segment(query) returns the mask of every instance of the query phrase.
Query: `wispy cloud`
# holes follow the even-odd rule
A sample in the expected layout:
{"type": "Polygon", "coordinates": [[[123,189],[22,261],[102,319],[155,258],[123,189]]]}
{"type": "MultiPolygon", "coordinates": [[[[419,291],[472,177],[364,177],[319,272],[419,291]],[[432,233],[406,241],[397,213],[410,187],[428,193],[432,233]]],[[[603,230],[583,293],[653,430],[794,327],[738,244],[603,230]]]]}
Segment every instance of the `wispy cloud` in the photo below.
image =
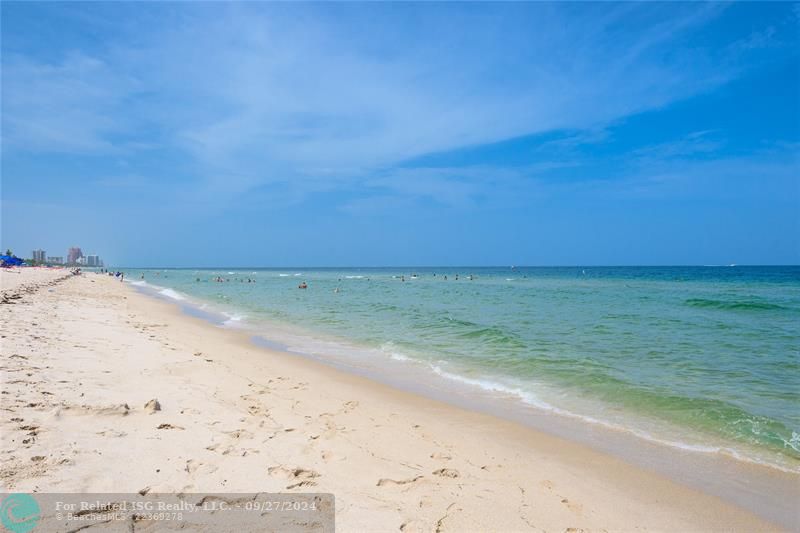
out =
{"type": "Polygon", "coordinates": [[[639,164],[649,164],[667,159],[680,158],[711,154],[724,146],[724,140],[719,137],[717,131],[705,130],[690,133],[679,139],[663,143],[654,144],[633,150],[629,155],[639,164]]]}
{"type": "MultiPolygon", "coordinates": [[[[479,198],[477,180],[484,189],[503,169],[472,169],[482,176],[394,168],[398,163],[421,155],[559,129],[575,130],[574,143],[602,142],[606,125],[630,114],[663,106],[725,83],[738,72],[737,55],[722,56],[690,45],[686,36],[725,10],[722,4],[598,4],[581,6],[550,4],[470,5],[463,9],[448,5],[346,5],[337,7],[264,4],[187,6],[178,13],[152,5],[141,16],[152,22],[157,11],[163,22],[145,27],[134,42],[100,49],[67,51],[56,61],[18,54],[4,57],[3,149],[38,153],[133,154],[156,147],[185,159],[197,193],[220,199],[279,182],[305,192],[361,183],[378,193],[431,197],[449,205],[463,205],[479,198]]],[[[706,135],[649,150],[665,155],[713,148],[706,135]]],[[[757,46],[771,34],[753,35],[736,50],[757,46]]]]}
{"type": "Polygon", "coordinates": [[[5,150],[23,150],[33,152],[106,153],[117,148],[110,137],[122,129],[131,127],[129,118],[120,107],[125,96],[133,90],[133,83],[117,73],[101,59],[79,52],[68,52],[57,64],[42,63],[35,59],[18,55],[3,57],[3,144],[5,150]]]}

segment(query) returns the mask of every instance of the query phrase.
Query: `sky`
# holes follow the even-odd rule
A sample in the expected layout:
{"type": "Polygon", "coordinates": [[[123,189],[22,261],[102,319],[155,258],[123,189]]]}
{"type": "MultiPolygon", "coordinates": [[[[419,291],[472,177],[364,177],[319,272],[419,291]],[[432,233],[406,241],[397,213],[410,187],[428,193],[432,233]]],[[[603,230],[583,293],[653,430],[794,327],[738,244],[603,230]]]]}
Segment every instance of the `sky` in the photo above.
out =
{"type": "Polygon", "coordinates": [[[103,257],[108,265],[149,266],[605,265],[800,264],[800,3],[243,3],[3,2],[2,9],[2,161],[0,246],[27,258],[36,247],[62,257],[73,244],[103,257]]]}

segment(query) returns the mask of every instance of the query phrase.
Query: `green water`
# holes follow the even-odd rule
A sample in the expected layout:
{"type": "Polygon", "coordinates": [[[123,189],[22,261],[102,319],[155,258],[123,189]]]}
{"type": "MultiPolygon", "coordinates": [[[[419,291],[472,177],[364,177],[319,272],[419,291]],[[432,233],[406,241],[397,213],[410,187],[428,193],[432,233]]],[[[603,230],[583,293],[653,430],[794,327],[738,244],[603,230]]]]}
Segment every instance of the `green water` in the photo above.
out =
{"type": "Polygon", "coordinates": [[[800,267],[708,267],[476,268],[462,268],[125,270],[129,278],[139,283],[142,273],[149,288],[229,313],[235,324],[245,324],[293,350],[319,354],[351,354],[378,362],[390,359],[424,367],[431,375],[512,396],[532,407],[632,431],[642,436],[701,451],[722,450],[742,458],[800,471],[800,267]],[[300,280],[308,282],[308,290],[297,289],[300,280]]]}

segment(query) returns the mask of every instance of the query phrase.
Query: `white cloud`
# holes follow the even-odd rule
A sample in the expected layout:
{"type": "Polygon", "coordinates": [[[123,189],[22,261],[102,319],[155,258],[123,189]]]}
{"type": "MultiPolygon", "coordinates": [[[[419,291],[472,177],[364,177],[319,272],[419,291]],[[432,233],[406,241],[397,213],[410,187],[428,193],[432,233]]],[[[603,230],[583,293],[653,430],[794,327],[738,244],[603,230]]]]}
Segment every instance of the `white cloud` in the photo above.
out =
{"type": "MultiPolygon", "coordinates": [[[[204,191],[234,196],[263,184],[288,182],[301,189],[317,190],[383,175],[405,183],[394,188],[415,187],[423,196],[431,179],[418,171],[413,181],[405,171],[389,172],[396,163],[416,156],[557,129],[602,131],[602,125],[630,114],[660,106],[726,82],[735,72],[727,60],[681,44],[681,37],[718,14],[721,5],[565,5],[539,4],[499,5],[303,6],[268,4],[182,6],[156,27],[131,26],[142,32],[133,43],[67,53],[62,61],[53,65],[31,57],[4,58],[3,147],[38,152],[107,153],[161,143],[163,149],[189,156],[204,191]]],[[[440,191],[451,202],[464,202],[470,190],[457,193],[440,191]]]]}
{"type": "Polygon", "coordinates": [[[78,52],[70,52],[57,64],[43,63],[18,55],[3,58],[3,149],[49,152],[85,153],[106,152],[114,149],[114,144],[108,137],[125,124],[116,124],[117,107],[122,96],[132,89],[132,85],[100,59],[78,52]]]}
{"type": "Polygon", "coordinates": [[[710,154],[717,151],[725,145],[724,140],[718,137],[717,132],[706,130],[691,133],[677,140],[646,146],[632,151],[630,155],[635,159],[636,163],[647,165],[667,159],[710,154]]]}

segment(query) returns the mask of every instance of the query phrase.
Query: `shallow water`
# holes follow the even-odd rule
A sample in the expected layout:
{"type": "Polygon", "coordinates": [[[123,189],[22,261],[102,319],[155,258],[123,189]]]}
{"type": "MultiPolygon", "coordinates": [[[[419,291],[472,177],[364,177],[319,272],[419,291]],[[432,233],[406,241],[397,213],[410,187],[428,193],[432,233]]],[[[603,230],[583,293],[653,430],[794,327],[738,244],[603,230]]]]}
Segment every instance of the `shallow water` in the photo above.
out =
{"type": "Polygon", "coordinates": [[[246,326],[293,351],[341,360],[368,361],[373,367],[400,362],[437,377],[498,394],[533,407],[612,428],[627,430],[645,439],[702,452],[719,451],[740,459],[800,472],[800,267],[736,267],[452,268],[308,269],[126,269],[129,279],[138,283],[142,273],[148,286],[173,299],[224,312],[229,326],[246,326]],[[306,291],[296,288],[301,281],[309,283],[306,291]]]}

